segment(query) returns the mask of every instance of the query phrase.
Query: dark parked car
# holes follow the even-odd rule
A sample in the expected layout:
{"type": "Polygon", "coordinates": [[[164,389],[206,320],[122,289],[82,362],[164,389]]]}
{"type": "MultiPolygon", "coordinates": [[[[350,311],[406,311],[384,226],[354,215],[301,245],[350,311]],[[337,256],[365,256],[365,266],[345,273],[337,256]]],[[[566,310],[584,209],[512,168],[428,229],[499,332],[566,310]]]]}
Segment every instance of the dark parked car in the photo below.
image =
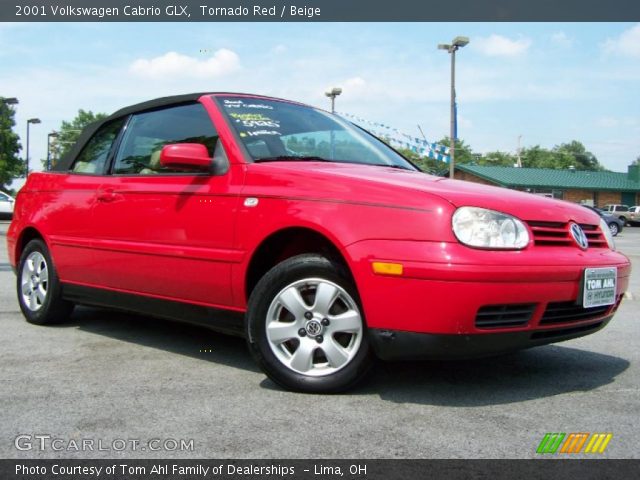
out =
{"type": "Polygon", "coordinates": [[[614,215],[600,209],[586,205],[583,205],[587,208],[599,214],[604,220],[607,224],[611,232],[612,236],[617,236],[623,229],[625,222],[621,219],[614,215]]]}

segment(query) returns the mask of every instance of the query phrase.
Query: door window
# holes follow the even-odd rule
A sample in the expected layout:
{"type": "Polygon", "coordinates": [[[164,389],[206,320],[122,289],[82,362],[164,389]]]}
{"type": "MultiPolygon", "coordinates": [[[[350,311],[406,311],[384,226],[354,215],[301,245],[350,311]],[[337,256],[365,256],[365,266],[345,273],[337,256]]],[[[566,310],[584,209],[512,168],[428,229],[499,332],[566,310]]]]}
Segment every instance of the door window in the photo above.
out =
{"type": "Polygon", "coordinates": [[[201,104],[196,103],[136,114],[132,116],[117,155],[113,171],[116,174],[134,174],[147,175],[180,172],[184,174],[184,170],[175,170],[160,165],[160,152],[165,145],[179,143],[196,143],[205,145],[211,157],[214,155],[218,141],[218,135],[207,112],[201,104]]]}
{"type": "Polygon", "coordinates": [[[126,119],[122,118],[109,123],[100,128],[93,136],[86,145],[76,159],[71,169],[73,173],[95,174],[99,175],[104,174],[107,161],[115,140],[126,119]]]}

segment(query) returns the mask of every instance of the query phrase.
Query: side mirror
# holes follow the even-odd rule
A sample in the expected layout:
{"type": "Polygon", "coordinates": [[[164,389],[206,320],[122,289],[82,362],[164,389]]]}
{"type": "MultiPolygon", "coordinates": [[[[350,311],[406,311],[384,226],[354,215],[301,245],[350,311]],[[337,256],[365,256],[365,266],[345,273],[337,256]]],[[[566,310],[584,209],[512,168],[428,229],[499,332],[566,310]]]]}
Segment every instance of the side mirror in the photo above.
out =
{"type": "Polygon", "coordinates": [[[160,166],[171,168],[185,169],[210,170],[212,162],[206,147],[202,144],[188,143],[177,143],[163,146],[160,155],[160,166]]]}

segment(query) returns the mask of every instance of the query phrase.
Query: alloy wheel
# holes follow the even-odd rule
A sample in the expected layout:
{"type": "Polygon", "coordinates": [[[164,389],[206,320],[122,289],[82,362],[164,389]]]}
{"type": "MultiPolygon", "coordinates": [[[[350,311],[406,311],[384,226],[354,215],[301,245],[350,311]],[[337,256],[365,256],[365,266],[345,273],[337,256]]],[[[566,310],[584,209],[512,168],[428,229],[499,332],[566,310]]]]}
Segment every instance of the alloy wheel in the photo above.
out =
{"type": "Polygon", "coordinates": [[[344,288],[328,280],[317,278],[309,278],[294,282],[281,290],[275,297],[269,306],[266,322],[266,330],[269,346],[279,361],[288,368],[298,373],[310,376],[323,376],[332,374],[348,365],[358,352],[363,337],[363,320],[357,304],[344,288]]]}
{"type": "Polygon", "coordinates": [[[47,298],[49,283],[49,271],[45,257],[38,251],[33,251],[27,258],[23,265],[21,276],[21,292],[24,305],[30,310],[35,312],[41,309],[47,298]]]}

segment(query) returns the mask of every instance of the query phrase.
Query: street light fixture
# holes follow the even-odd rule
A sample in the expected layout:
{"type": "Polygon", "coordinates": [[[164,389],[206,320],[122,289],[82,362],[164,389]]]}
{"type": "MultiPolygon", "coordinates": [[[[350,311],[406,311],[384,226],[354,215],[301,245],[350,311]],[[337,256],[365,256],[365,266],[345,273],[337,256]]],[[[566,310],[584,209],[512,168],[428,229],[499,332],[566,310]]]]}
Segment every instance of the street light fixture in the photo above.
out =
{"type": "Polygon", "coordinates": [[[6,105],[15,105],[19,103],[18,99],[14,97],[9,97],[11,98],[0,98],[0,103],[2,103],[6,105]]]}
{"type": "Polygon", "coordinates": [[[59,132],[55,131],[51,131],[47,136],[47,163],[46,168],[48,172],[51,168],[51,138],[58,138],[59,136],[59,132]]]}
{"type": "Polygon", "coordinates": [[[449,178],[454,179],[455,157],[456,123],[456,109],[455,78],[455,54],[458,49],[466,46],[469,42],[469,38],[464,36],[456,36],[450,44],[439,44],[437,49],[445,50],[451,54],[451,82],[450,129],[450,153],[449,178]]]}
{"type": "Polygon", "coordinates": [[[27,127],[26,148],[26,170],[25,179],[28,175],[29,171],[29,145],[30,129],[30,125],[33,124],[40,124],[41,120],[37,118],[32,118],[27,120],[27,127]]]}
{"type": "Polygon", "coordinates": [[[331,113],[335,113],[335,98],[341,94],[342,92],[342,88],[338,87],[333,87],[332,89],[326,92],[325,91],[325,95],[331,99],[331,113]]]}

